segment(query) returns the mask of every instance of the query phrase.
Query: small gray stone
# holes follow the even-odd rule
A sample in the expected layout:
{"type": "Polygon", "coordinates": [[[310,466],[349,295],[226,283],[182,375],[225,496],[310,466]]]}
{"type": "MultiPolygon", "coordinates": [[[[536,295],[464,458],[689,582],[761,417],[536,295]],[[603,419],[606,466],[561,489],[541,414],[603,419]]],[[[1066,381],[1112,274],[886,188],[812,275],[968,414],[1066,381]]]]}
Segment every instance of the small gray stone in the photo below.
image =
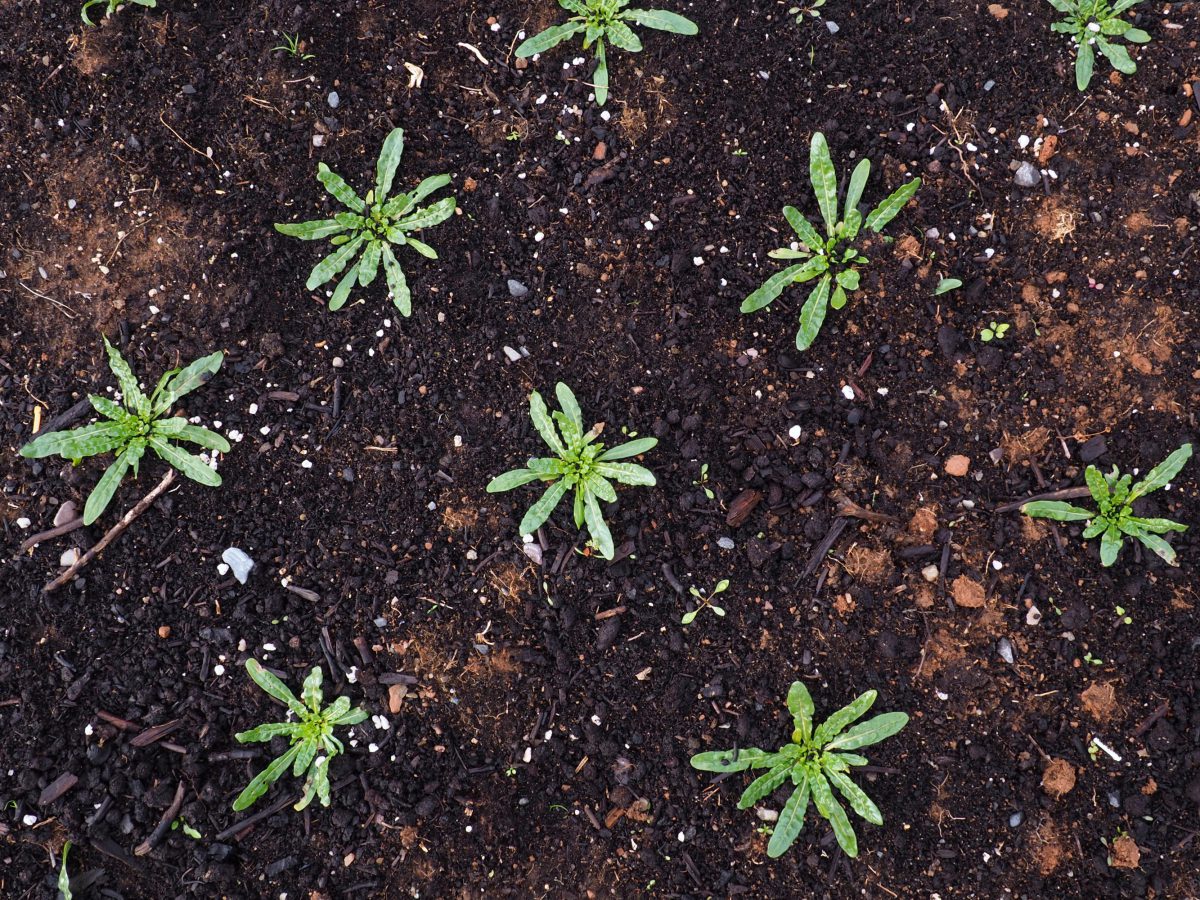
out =
{"type": "Polygon", "coordinates": [[[222,561],[228,565],[236,578],[241,584],[245,584],[254,565],[254,561],[241,549],[234,547],[229,547],[222,554],[222,561]]]}
{"type": "Polygon", "coordinates": [[[514,363],[520,361],[522,357],[521,353],[507,345],[503,347],[503,351],[510,362],[514,363]]]}
{"type": "Polygon", "coordinates": [[[828,30],[831,34],[837,34],[840,30],[840,26],[835,22],[830,20],[826,20],[825,23],[828,30]]]}
{"type": "Polygon", "coordinates": [[[543,564],[543,554],[540,545],[533,542],[522,544],[522,550],[527,557],[537,565],[540,566],[543,564]]]}
{"type": "Polygon", "coordinates": [[[523,298],[529,294],[529,290],[522,282],[510,278],[507,282],[507,286],[511,296],[517,299],[523,298]]]}
{"type": "Polygon", "coordinates": [[[76,504],[72,500],[67,500],[61,504],[55,515],[53,522],[54,526],[57,527],[72,522],[79,517],[76,504]]]}
{"type": "Polygon", "coordinates": [[[1014,650],[1010,641],[1006,638],[1001,638],[997,646],[998,653],[1005,662],[1009,664],[1013,664],[1015,660],[1014,650]]]}
{"type": "Polygon", "coordinates": [[[735,543],[730,537],[720,537],[717,542],[719,547],[726,550],[731,550],[735,548],[735,543]]]}
{"type": "Polygon", "coordinates": [[[1026,188],[1032,188],[1041,183],[1041,175],[1037,167],[1027,161],[1021,163],[1014,176],[1014,181],[1019,187],[1026,188]]]}
{"type": "Polygon", "coordinates": [[[331,91],[328,96],[327,100],[328,104],[331,108],[336,109],[340,106],[340,97],[337,91],[331,91]]]}
{"type": "Polygon", "coordinates": [[[1019,827],[1023,820],[1023,812],[1019,811],[1012,814],[1009,819],[1009,826],[1013,828],[1019,827]]]}

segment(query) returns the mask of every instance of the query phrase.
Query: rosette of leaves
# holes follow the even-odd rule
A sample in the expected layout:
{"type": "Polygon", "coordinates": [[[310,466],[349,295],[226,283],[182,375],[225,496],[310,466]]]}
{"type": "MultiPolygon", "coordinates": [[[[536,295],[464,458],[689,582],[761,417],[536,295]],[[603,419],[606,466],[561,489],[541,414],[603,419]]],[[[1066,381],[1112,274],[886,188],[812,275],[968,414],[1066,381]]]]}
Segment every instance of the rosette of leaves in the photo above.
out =
{"type": "Polygon", "coordinates": [[[840,215],[838,201],[838,181],[825,136],[819,131],[812,136],[810,154],[810,178],[825,225],[824,236],[794,207],[786,206],[782,213],[800,240],[768,254],[772,259],[803,260],[776,273],[742,302],[741,313],[751,313],[770,305],[789,285],[817,281],[801,311],[795,346],[801,351],[808,349],[815,340],[825,320],[828,308],[841,309],[846,305],[848,294],[859,288],[860,274],[856,266],[869,263],[856,242],[862,228],[879,234],[899,213],[920,188],[922,179],[916,178],[896,190],[864,217],[858,208],[870,174],[871,164],[867,158],[860,161],[851,176],[840,215]]]}
{"type": "Polygon", "coordinates": [[[1134,538],[1170,565],[1177,565],[1176,550],[1161,536],[1170,532],[1184,532],[1188,526],[1163,518],[1147,518],[1134,515],[1134,503],[1141,498],[1168,485],[1192,456],[1193,446],[1189,443],[1181,446],[1150,471],[1144,479],[1133,485],[1133,475],[1121,475],[1116,465],[1107,476],[1093,465],[1084,470],[1087,487],[1098,508],[1096,512],[1061,501],[1032,501],[1022,506],[1022,512],[1032,517],[1065,522],[1087,522],[1082,537],[1089,539],[1101,537],[1100,554],[1102,565],[1108,567],[1115,563],[1126,537],[1134,538]]]}
{"type": "Polygon", "coordinates": [[[105,420],[68,431],[51,432],[36,437],[19,451],[26,458],[42,458],[57,455],[77,464],[86,458],[115,451],[115,459],[102,476],[86,502],[83,515],[84,524],[91,524],[103,513],[129,469],[137,477],[142,456],[149,450],[187,477],[206,486],[216,487],[223,483],[219,474],[204,460],[181,449],[175,442],[189,442],[210,450],[226,453],[231,449],[225,438],[205,428],[191,424],[183,417],[166,417],[176,401],[205,383],[222,366],[223,354],[219,351],[195,361],[183,369],[175,369],[164,373],[150,397],[142,391],[130,367],[117,349],[104,337],[110,369],[117,378],[121,394],[120,403],[95,395],[89,395],[90,404],[105,420]]]}
{"type": "Polygon", "coordinates": [[[606,43],[628,52],[639,52],[644,48],[641,41],[630,24],[690,36],[698,34],[698,26],[689,19],[672,12],[654,9],[627,9],[631,0],[558,0],[560,6],[576,14],[562,24],[553,26],[525,40],[516,50],[516,57],[527,58],[546,51],[580,33],[584,34],[583,47],[585,52],[595,46],[596,67],[593,80],[597,105],[604,106],[609,95],[609,78],[606,43]]]}
{"type": "Polygon", "coordinates": [[[556,394],[562,410],[550,413],[541,395],[535,391],[530,395],[530,412],[534,427],[555,455],[550,458],[531,458],[524,468],[512,470],[493,479],[486,488],[489,493],[505,492],[535,481],[550,482],[544,494],[525,514],[519,526],[521,535],[530,535],[546,521],[568,491],[574,490],[574,519],[577,529],[587,525],[592,542],[605,559],[612,559],[615,551],[612,537],[599,505],[600,501],[614,502],[617,494],[610,481],[628,485],[655,486],[656,478],[650,471],[640,465],[620,461],[641,455],[657,445],[656,438],[638,438],[607,449],[597,439],[605,428],[601,422],[585,432],[581,409],[568,385],[557,383],[556,394]]]}
{"type": "Polygon", "coordinates": [[[793,790],[780,813],[768,845],[768,856],[777,857],[787,851],[799,835],[811,799],[818,813],[830,822],[839,845],[851,857],[858,856],[857,836],[834,790],[843,797],[857,815],[878,826],[884,821],[878,807],[848,775],[853,768],[869,764],[866,758],[852,751],[878,743],[903,729],[910,718],[903,712],[883,713],[849,728],[870,709],[878,694],[871,689],[813,729],[814,703],[805,685],[799,681],[792,683],[786,700],[794,725],[791,742],[773,753],[756,748],[703,752],[691,757],[691,766],[702,771],[724,773],[755,769],[768,770],[749,785],[739,800],[738,809],[747,809],[789,782],[793,790]]]}
{"type": "Polygon", "coordinates": [[[157,0],[87,0],[80,11],[83,22],[90,27],[95,24],[89,16],[89,9],[96,6],[104,6],[104,18],[113,15],[121,6],[131,3],[150,8],[156,7],[157,0]]]}
{"type": "Polygon", "coordinates": [[[367,287],[373,283],[382,267],[393,302],[403,317],[411,316],[411,294],[406,277],[393,248],[406,247],[430,259],[438,259],[437,251],[413,235],[441,223],[455,214],[456,197],[447,197],[427,207],[419,206],[422,201],[451,182],[451,175],[445,174],[427,177],[411,192],[392,193],[393,182],[404,150],[404,131],[397,127],[386,138],[377,162],[375,186],[361,199],[343,179],[323,162],[318,165],[318,179],[330,194],[348,209],[328,219],[274,226],[279,233],[305,240],[329,239],[336,249],[314,267],[306,283],[306,290],[314,290],[340,277],[329,301],[329,310],[336,311],[345,304],[354,286],[367,287]]]}
{"type": "Polygon", "coordinates": [[[1067,16],[1065,20],[1051,24],[1052,31],[1071,35],[1076,51],[1076,78],[1078,91],[1086,90],[1093,76],[1097,50],[1106,57],[1115,69],[1123,74],[1134,74],[1137,68],[1126,47],[1115,41],[1121,39],[1138,45],[1151,41],[1149,34],[1120,18],[1121,14],[1140,4],[1141,0],[1048,0],[1053,7],[1067,16]]]}
{"type": "Polygon", "coordinates": [[[264,691],[287,706],[297,721],[264,724],[234,736],[238,742],[268,742],[279,735],[290,739],[289,749],[273,761],[255,777],[234,801],[233,809],[240,812],[253,804],[291,767],[293,777],[306,776],[303,795],[293,808],[298,811],[307,807],[315,796],[325,808],[330,805],[329,765],[334,757],[344,752],[344,745],[333,733],[335,727],[354,725],[366,719],[369,713],[359,708],[352,708],[348,697],[342,696],[323,709],[322,670],[315,666],[303,682],[301,700],[277,677],[251,658],[244,664],[252,680],[264,691]]]}

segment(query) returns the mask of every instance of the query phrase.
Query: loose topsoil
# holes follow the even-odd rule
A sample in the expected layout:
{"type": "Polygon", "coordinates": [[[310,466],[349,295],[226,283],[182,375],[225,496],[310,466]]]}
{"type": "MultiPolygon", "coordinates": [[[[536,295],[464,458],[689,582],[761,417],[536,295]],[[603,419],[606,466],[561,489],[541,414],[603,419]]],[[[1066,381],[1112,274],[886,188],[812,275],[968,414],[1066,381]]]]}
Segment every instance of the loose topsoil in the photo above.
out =
{"type": "Polygon", "coordinates": [[[1200,463],[1144,508],[1184,522],[1177,570],[1131,545],[1108,570],[1074,525],[1053,528],[995,508],[1038,492],[1081,485],[1084,464],[1144,471],[1197,434],[1200,4],[1158,1],[1134,10],[1152,37],[1132,78],[1100,65],[1089,93],[1075,91],[1072,60],[1045,1],[828,2],[822,19],[794,22],[784,1],[667,3],[699,22],[697,39],[647,32],[642,55],[612,54],[613,97],[601,115],[577,44],[518,69],[515,42],[563,15],[552,1],[161,2],[84,30],[75,3],[9,0],[0,29],[0,470],[5,561],[0,639],[0,896],[51,897],[64,840],[78,897],[1195,897],[1200,889],[1200,638],[1197,630],[1200,463]],[[39,405],[42,425],[111,384],[99,335],[119,342],[143,379],[218,348],[228,355],[220,374],[185,400],[186,414],[240,439],[221,463],[222,489],[180,482],[68,586],[45,595],[64,551],[89,548],[164,472],[149,459],[97,525],[20,550],[69,500],[81,506],[103,465],[20,460],[39,405]],[[791,731],[782,701],[793,679],[808,683],[821,716],[874,688],[880,709],[910,712],[910,726],[872,751],[862,783],[885,813],[882,828],[859,822],[860,858],[847,859],[814,812],[787,857],[766,858],[767,822],[734,807],[746,776],[714,783],[686,763],[700,749],[780,745],[791,731]],[[399,184],[452,171],[462,214],[425,235],[442,260],[404,255],[416,309],[401,321],[377,284],[336,315],[302,285],[324,247],[277,236],[271,223],[321,217],[336,209],[314,177],[319,160],[365,188],[384,135],[397,125],[408,133],[399,184]],[[862,288],[803,355],[792,345],[801,290],[750,317],[737,304],[779,266],[764,255],[787,239],[782,204],[818,215],[807,179],[808,139],[824,131],[842,174],[864,155],[876,163],[868,203],[917,174],[926,184],[872,251],[862,288]],[[487,495],[487,480],[539,451],[526,396],[569,382],[590,419],[660,438],[646,460],[659,486],[627,490],[607,512],[619,550],[612,565],[589,554],[564,505],[524,553],[515,526],[537,490],[487,495]],[[230,801],[268,759],[268,745],[237,745],[233,735],[281,713],[241,668],[252,654],[297,686],[309,667],[370,712],[333,764],[334,804],[293,813],[290,778],[245,814],[230,801]],[[681,626],[689,589],[726,579],[725,614],[681,626]],[[136,856],[180,791],[185,823],[136,856]],[[257,562],[246,586],[217,568],[232,545],[257,562]],[[272,51],[284,30],[303,38],[309,61],[272,51]],[[1012,324],[1004,339],[983,343],[979,330],[993,320],[1012,324]],[[1013,183],[1021,161],[1042,173],[1030,190],[1013,183]],[[962,278],[963,289],[934,298],[940,277],[962,278]]]}

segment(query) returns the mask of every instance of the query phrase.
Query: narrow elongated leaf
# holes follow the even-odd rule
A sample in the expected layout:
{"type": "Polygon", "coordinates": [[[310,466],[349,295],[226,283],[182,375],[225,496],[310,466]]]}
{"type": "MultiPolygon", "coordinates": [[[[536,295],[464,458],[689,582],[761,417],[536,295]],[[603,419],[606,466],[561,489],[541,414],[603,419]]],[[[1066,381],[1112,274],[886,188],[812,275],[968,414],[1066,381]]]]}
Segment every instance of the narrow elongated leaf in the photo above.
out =
{"type": "Polygon", "coordinates": [[[751,768],[760,768],[768,765],[778,755],[756,748],[744,748],[737,750],[707,751],[691,756],[690,764],[693,768],[703,771],[722,773],[740,771],[751,768]]]}
{"type": "Polygon", "coordinates": [[[359,235],[333,252],[314,267],[306,282],[306,289],[314,290],[318,287],[327,283],[343,271],[359,251],[365,239],[364,235],[359,235]]]}
{"type": "Polygon", "coordinates": [[[255,778],[250,783],[234,801],[233,806],[234,811],[243,811],[251,805],[268,791],[270,787],[287,769],[300,751],[302,744],[296,744],[275,760],[255,778]]]}
{"type": "Polygon", "coordinates": [[[795,841],[802,829],[810,798],[810,786],[807,777],[803,777],[796,789],[792,794],[781,812],[772,832],[767,851],[769,857],[777,858],[787,851],[795,841]]]}
{"type": "Polygon", "coordinates": [[[796,345],[799,350],[807,350],[815,340],[818,335],[826,316],[832,279],[827,272],[812,291],[802,309],[799,322],[800,326],[796,336],[796,345]]]}
{"type": "Polygon", "coordinates": [[[819,773],[811,775],[809,779],[813,800],[820,814],[830,822],[839,845],[846,854],[852,858],[857,856],[858,850],[856,835],[843,808],[834,797],[830,786],[824,775],[819,773]]]}
{"type": "Polygon", "coordinates": [[[271,723],[263,724],[249,730],[235,734],[235,738],[239,743],[258,742],[267,742],[276,736],[296,734],[302,726],[297,722],[285,722],[283,723],[271,723]]]}
{"type": "Polygon", "coordinates": [[[323,674],[320,666],[314,666],[303,682],[300,700],[313,712],[319,712],[322,700],[322,687],[323,674]]]}
{"type": "Polygon", "coordinates": [[[593,83],[597,105],[602,106],[606,103],[609,93],[609,74],[605,46],[601,39],[596,45],[596,56],[597,64],[593,76],[593,83]]]}
{"type": "Polygon", "coordinates": [[[1104,508],[1103,504],[1109,500],[1110,496],[1110,492],[1108,484],[1102,473],[1094,466],[1088,466],[1085,472],[1085,480],[1093,498],[1104,508]]]}
{"type": "Polygon", "coordinates": [[[826,771],[825,775],[828,780],[845,798],[858,816],[876,825],[882,825],[883,817],[877,806],[862,789],[843,773],[834,771],[826,771]]]}
{"type": "Polygon", "coordinates": [[[452,216],[456,208],[456,200],[455,196],[449,196],[395,223],[397,227],[405,231],[417,231],[438,225],[452,216]]]}
{"type": "Polygon", "coordinates": [[[647,452],[655,447],[658,442],[656,438],[639,438],[613,447],[602,453],[598,458],[599,460],[610,461],[635,457],[647,452]]]}
{"type": "Polygon", "coordinates": [[[388,287],[394,304],[404,317],[409,317],[411,313],[411,293],[405,275],[390,246],[384,243],[381,251],[388,287]]]}
{"type": "Polygon", "coordinates": [[[834,237],[837,220],[837,178],[825,136],[820,132],[815,132],[811,140],[809,164],[810,168],[810,180],[820,208],[828,237],[834,237]]]}
{"type": "Polygon", "coordinates": [[[636,464],[603,462],[596,465],[596,471],[603,476],[631,486],[656,486],[656,477],[648,469],[636,464]]]}
{"type": "Polygon", "coordinates": [[[560,457],[566,456],[567,452],[559,436],[544,400],[538,392],[534,391],[530,396],[530,413],[532,422],[542,439],[555,454],[560,457]]]}
{"type": "Polygon", "coordinates": [[[1129,504],[1141,497],[1165,487],[1180,471],[1193,454],[1193,446],[1188,443],[1183,445],[1169,455],[1165,460],[1150,471],[1145,478],[1131,489],[1128,500],[1129,504]]]}
{"type": "Polygon", "coordinates": [[[877,233],[881,232],[899,213],[920,188],[922,183],[920,178],[915,178],[899,188],[877,206],[867,217],[864,224],[867,228],[877,233]]]}
{"type": "Polygon", "coordinates": [[[546,51],[573,36],[584,28],[584,23],[576,21],[572,21],[559,25],[553,26],[526,40],[516,48],[515,55],[519,58],[527,58],[546,51]]]}
{"type": "Polygon", "coordinates": [[[823,747],[833,738],[841,733],[846,726],[858,719],[868,711],[877,697],[877,692],[873,690],[868,690],[846,706],[834,713],[820,726],[815,731],[813,740],[817,747],[823,747]]]}
{"type": "Polygon", "coordinates": [[[355,708],[331,719],[332,723],[336,725],[345,725],[347,726],[357,724],[365,720],[369,715],[366,710],[359,708],[355,708]]]}
{"type": "Polygon", "coordinates": [[[246,660],[245,667],[249,676],[263,691],[286,705],[299,717],[303,717],[306,713],[306,708],[296,697],[287,685],[271,672],[263,667],[252,657],[246,660]]]}
{"type": "Polygon", "coordinates": [[[1132,535],[1146,547],[1160,557],[1169,565],[1178,566],[1176,553],[1172,546],[1165,540],[1156,534],[1144,531],[1140,531],[1132,535]]]}
{"type": "Polygon", "coordinates": [[[784,206],[783,211],[785,218],[805,246],[811,251],[816,252],[824,246],[824,242],[816,228],[793,206],[784,206]]]}
{"type": "Polygon", "coordinates": [[[519,526],[519,532],[523,535],[532,534],[542,525],[551,514],[565,493],[568,487],[565,480],[561,480],[550,485],[543,495],[526,513],[519,526]]]}
{"type": "Polygon", "coordinates": [[[583,421],[581,408],[572,390],[565,383],[557,382],[555,390],[559,405],[563,413],[575,426],[579,433],[583,433],[583,421]]]}
{"type": "Polygon", "coordinates": [[[438,260],[438,254],[431,246],[413,237],[409,236],[406,241],[406,245],[428,259],[438,260]]]}
{"type": "Polygon", "coordinates": [[[1136,72],[1136,65],[1125,46],[1100,39],[1097,44],[1103,54],[1118,72],[1125,74],[1132,74],[1136,72]]]}
{"type": "Polygon", "coordinates": [[[1046,518],[1058,521],[1085,521],[1094,517],[1097,513],[1060,501],[1033,501],[1023,505],[1021,509],[1024,514],[1037,518],[1046,518]]]}
{"type": "Polygon", "coordinates": [[[327,191],[345,206],[357,213],[364,213],[366,209],[366,204],[349,186],[341,176],[331,170],[324,162],[318,164],[318,180],[323,184],[327,191]]]}
{"type": "Polygon", "coordinates": [[[863,158],[857,165],[852,174],[845,199],[843,219],[848,219],[852,212],[856,212],[868,181],[871,168],[870,159],[863,158]]]}
{"type": "Polygon", "coordinates": [[[853,727],[833,739],[824,748],[830,750],[848,751],[875,744],[897,733],[907,725],[910,716],[902,712],[889,712],[874,717],[853,727]]]}
{"type": "Polygon", "coordinates": [[[808,264],[804,263],[787,267],[769,278],[763,285],[744,299],[739,310],[744,314],[754,312],[768,305],[778,298],[786,287],[794,283],[796,278],[808,264]]]}
{"type": "Polygon", "coordinates": [[[621,17],[646,27],[678,34],[692,36],[698,34],[698,26],[690,20],[673,12],[661,10],[627,9],[621,13],[621,17]]]}
{"type": "Polygon", "coordinates": [[[442,174],[425,178],[411,194],[413,205],[419,202],[443,187],[451,183],[452,179],[450,175],[446,174],[442,174]]]}
{"type": "Polygon", "coordinates": [[[1143,30],[1133,27],[1129,27],[1122,35],[1126,41],[1136,44],[1141,44],[1148,43],[1151,39],[1150,34],[1143,30]]]}
{"type": "Polygon", "coordinates": [[[386,138],[377,161],[377,167],[375,187],[375,196],[377,201],[386,201],[390,195],[395,175],[404,150],[404,131],[400,128],[394,128],[386,138]]]}
{"type": "Polygon", "coordinates": [[[126,454],[121,454],[109,466],[89,496],[83,512],[83,524],[89,525],[96,521],[108,506],[131,464],[133,460],[126,454]]]}
{"type": "MultiPolygon", "coordinates": [[[[1143,2],[1143,0],[1117,0],[1112,9],[1112,14],[1117,15],[1143,2]]],[[[1060,2],[1065,2],[1065,0],[1060,0],[1060,2]]]]}
{"type": "Polygon", "coordinates": [[[208,429],[190,424],[185,419],[177,418],[159,420],[154,423],[153,431],[163,437],[181,440],[224,453],[230,452],[230,445],[224,437],[208,429]]]}
{"type": "Polygon", "coordinates": [[[1127,521],[1142,530],[1150,533],[1163,534],[1174,531],[1181,532],[1188,530],[1187,525],[1163,518],[1145,518],[1130,516],[1127,521]]]}
{"type": "Polygon", "coordinates": [[[358,282],[360,286],[365,287],[369,286],[377,276],[381,255],[381,242],[374,240],[367,244],[358,265],[358,282]]]}
{"type": "Polygon", "coordinates": [[[109,342],[106,336],[102,335],[110,369],[117,378],[122,395],[123,402],[127,409],[134,410],[144,415],[149,412],[149,402],[145,395],[140,388],[138,381],[127,361],[122,356],[117,348],[109,342]]]}
{"type": "Polygon", "coordinates": [[[120,423],[126,422],[129,418],[129,413],[122,407],[118,404],[106,398],[96,395],[89,395],[88,399],[93,408],[103,416],[112,421],[120,423]]]}
{"type": "Polygon", "coordinates": [[[613,558],[615,551],[612,535],[604,519],[596,498],[591,492],[587,491],[584,498],[585,518],[591,538],[603,557],[609,561],[613,558]]]}
{"type": "Polygon", "coordinates": [[[307,771],[312,764],[318,749],[318,742],[314,740],[306,740],[301,745],[301,749],[295,759],[292,769],[292,773],[293,777],[299,777],[307,771]]]}
{"type": "Polygon", "coordinates": [[[1089,85],[1094,71],[1095,59],[1094,50],[1085,36],[1080,39],[1077,50],[1076,70],[1077,88],[1080,92],[1086,90],[1089,85]]]}
{"type": "Polygon", "coordinates": [[[737,804],[738,809],[748,809],[760,800],[769,795],[786,781],[791,774],[792,766],[790,761],[776,766],[757,778],[749,785],[741,796],[737,804]]]}
{"type": "Polygon", "coordinates": [[[1115,525],[1109,525],[1102,535],[1100,553],[1102,565],[1106,567],[1112,566],[1115,562],[1123,543],[1123,539],[1119,530],[1115,525]]]}
{"type": "Polygon", "coordinates": [[[122,446],[132,439],[133,433],[122,423],[106,421],[68,431],[51,432],[40,435],[20,449],[20,454],[26,458],[43,458],[57,454],[65,459],[76,460],[102,454],[122,446]]]}
{"type": "Polygon", "coordinates": [[[278,233],[308,241],[326,238],[346,230],[348,226],[334,219],[328,219],[297,223],[277,223],[273,226],[278,233]]]}
{"type": "Polygon", "coordinates": [[[223,366],[224,352],[218,351],[195,360],[164,383],[154,399],[153,414],[158,415],[169,410],[177,400],[206,383],[223,366]]]}
{"type": "Polygon", "coordinates": [[[786,702],[789,710],[793,717],[794,728],[800,731],[806,742],[812,735],[813,718],[815,706],[810,693],[804,683],[800,681],[794,681],[790,686],[786,702]]]}
{"type": "Polygon", "coordinates": [[[346,303],[355,284],[359,281],[360,275],[361,259],[350,266],[338,283],[330,297],[328,308],[332,311],[340,310],[346,303]]]}
{"type": "Polygon", "coordinates": [[[586,16],[588,11],[582,0],[558,0],[561,7],[582,16],[586,16]]]}
{"type": "Polygon", "coordinates": [[[487,492],[496,493],[508,491],[540,479],[541,475],[528,469],[516,469],[505,473],[492,479],[486,487],[487,492]]]}
{"type": "Polygon", "coordinates": [[[623,22],[615,19],[607,28],[606,37],[613,45],[628,52],[640,52],[643,48],[642,42],[634,32],[623,22]]]}
{"type": "Polygon", "coordinates": [[[191,480],[212,487],[220,486],[222,482],[220,475],[201,459],[166,441],[168,440],[153,434],[147,441],[149,446],[158,456],[191,480]]]}
{"type": "Polygon", "coordinates": [[[602,476],[595,472],[591,472],[586,479],[586,485],[589,491],[593,494],[600,500],[606,502],[615,502],[617,498],[615,490],[609,482],[602,476]]]}

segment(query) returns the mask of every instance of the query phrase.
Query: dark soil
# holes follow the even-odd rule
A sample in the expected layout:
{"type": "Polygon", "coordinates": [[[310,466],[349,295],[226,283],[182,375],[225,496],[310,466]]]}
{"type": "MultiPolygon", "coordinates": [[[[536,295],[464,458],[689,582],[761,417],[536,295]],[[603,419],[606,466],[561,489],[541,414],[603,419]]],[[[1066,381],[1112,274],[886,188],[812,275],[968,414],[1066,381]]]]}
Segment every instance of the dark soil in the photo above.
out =
{"type": "MultiPolygon", "coordinates": [[[[511,47],[560,15],[552,1],[161,2],[83,31],[75,2],[11,0],[0,37],[0,427],[5,561],[0,638],[0,896],[52,897],[58,850],[69,838],[78,897],[821,896],[846,897],[1195,897],[1199,889],[1200,732],[1198,463],[1145,506],[1194,526],[1177,537],[1178,570],[1129,546],[1110,570],[1072,526],[1052,531],[994,507],[1033,493],[1081,484],[1083,462],[1143,471],[1197,435],[1200,4],[1146,3],[1139,23],[1154,36],[1129,79],[1099,65],[1091,93],[1077,94],[1067,50],[1042,0],[827,3],[840,30],[784,16],[790,2],[663,3],[699,21],[699,39],[649,33],[643,55],[614,54],[610,120],[591,104],[576,46],[517,70],[511,47]],[[44,595],[64,550],[89,547],[163,475],[150,461],[97,525],[19,552],[68,499],[80,505],[103,467],[20,460],[39,405],[42,425],[108,385],[100,333],[120,342],[143,378],[221,348],[224,370],[186,400],[187,414],[245,436],[221,463],[222,490],[182,483],[64,589],[44,595]],[[771,862],[757,816],[734,808],[744,776],[715,787],[686,763],[696,750],[781,743],[790,732],[782,700],[793,679],[806,679],[823,714],[871,688],[912,723],[874,751],[864,783],[885,814],[883,828],[859,823],[860,858],[846,859],[814,813],[790,854],[771,862]],[[320,160],[362,186],[389,128],[408,132],[400,183],[452,171],[463,214],[428,234],[442,261],[406,256],[415,315],[398,321],[380,282],[337,315],[302,286],[323,248],[278,236],[270,226],[333,210],[314,175],[320,160]],[[918,173],[926,186],[893,225],[858,293],[804,356],[793,349],[798,290],[757,316],[739,316],[737,303],[774,269],[785,201],[814,216],[806,146],[822,129],[843,172],[864,155],[876,162],[868,202],[918,173]],[[608,514],[620,550],[613,565],[588,556],[564,506],[541,533],[542,565],[522,553],[515,526],[535,491],[488,496],[486,481],[537,451],[525,399],[561,379],[574,387],[588,416],[661,439],[647,459],[660,487],[625,491],[608,514]],[[267,759],[232,736],[280,712],[240,667],[252,654],[298,685],[308,667],[390,725],[360,724],[334,767],[335,802],[240,828],[230,801],[267,759]],[[706,590],[728,577],[727,614],[679,626],[692,584],[706,590]],[[174,832],[135,858],[183,783],[182,817],[204,837],[174,832]],[[245,587],[216,567],[230,545],[258,562],[245,587]],[[1034,191],[1014,186],[1012,163],[1029,160],[1051,173],[1034,191]],[[272,54],[281,31],[300,32],[315,60],[272,54]],[[842,499],[885,515],[881,522],[838,517],[842,499]],[[1013,323],[1002,342],[978,340],[989,320],[1013,323]],[[743,492],[752,509],[742,525],[726,519],[743,492]],[[965,288],[934,299],[939,277],[954,275],[965,288]],[[954,454],[970,459],[964,478],[943,471],[954,454]],[[409,89],[406,61],[425,69],[424,86],[409,89]],[[1088,753],[1094,735],[1122,758],[1088,753]]],[[[293,798],[299,785],[286,780],[250,812],[293,798]]]]}

